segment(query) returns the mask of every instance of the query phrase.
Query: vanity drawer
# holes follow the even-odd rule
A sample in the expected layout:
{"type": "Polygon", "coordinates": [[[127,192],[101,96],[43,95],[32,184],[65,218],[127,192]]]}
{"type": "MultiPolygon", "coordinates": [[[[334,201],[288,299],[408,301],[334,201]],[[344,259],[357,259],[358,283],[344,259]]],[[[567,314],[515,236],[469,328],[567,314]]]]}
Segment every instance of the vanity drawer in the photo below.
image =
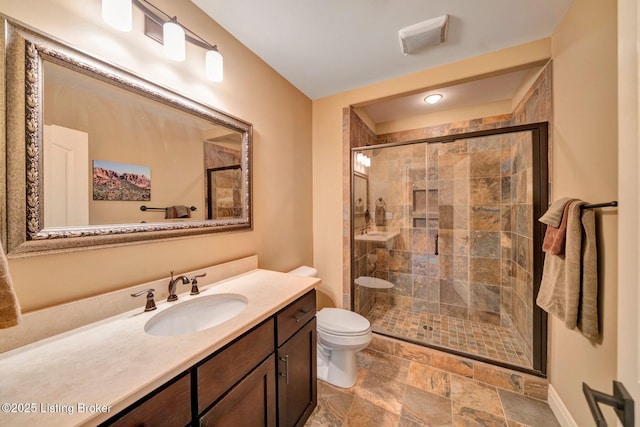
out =
{"type": "Polygon", "coordinates": [[[201,364],[196,368],[197,378],[198,413],[202,413],[207,407],[217,400],[248,373],[274,352],[274,334],[275,330],[273,318],[268,320],[254,329],[201,364]]]}
{"type": "Polygon", "coordinates": [[[276,315],[277,333],[277,343],[279,347],[298,330],[316,315],[316,297],[315,288],[288,306],[276,315]]]}

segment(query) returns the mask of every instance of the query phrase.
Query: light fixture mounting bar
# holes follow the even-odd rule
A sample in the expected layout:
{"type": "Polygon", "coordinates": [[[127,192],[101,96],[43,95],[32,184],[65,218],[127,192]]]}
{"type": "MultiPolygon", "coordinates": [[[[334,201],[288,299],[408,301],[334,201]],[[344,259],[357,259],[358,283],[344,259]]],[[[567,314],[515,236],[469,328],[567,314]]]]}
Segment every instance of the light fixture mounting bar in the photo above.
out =
{"type": "MultiPolygon", "coordinates": [[[[145,1],[166,16],[166,18],[160,16],[146,6],[139,0],[132,0],[133,4],[142,11],[145,17],[144,26],[144,34],[159,43],[163,44],[163,33],[162,28],[164,24],[172,19],[172,17],[150,3],[145,1]]],[[[188,34],[185,35],[185,39],[189,42],[206,50],[218,50],[216,45],[212,45],[204,40],[199,36],[181,24],[180,25],[188,34]]]]}

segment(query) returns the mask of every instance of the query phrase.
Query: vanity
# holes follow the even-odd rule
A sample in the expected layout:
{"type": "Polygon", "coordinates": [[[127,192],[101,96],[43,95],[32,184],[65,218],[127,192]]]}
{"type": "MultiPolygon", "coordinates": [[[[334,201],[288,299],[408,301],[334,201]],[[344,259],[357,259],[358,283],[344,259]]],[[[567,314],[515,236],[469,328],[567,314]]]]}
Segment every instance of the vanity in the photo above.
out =
{"type": "MultiPolygon", "coordinates": [[[[178,282],[178,301],[167,302],[168,277],[74,301],[25,314],[20,325],[0,331],[0,424],[14,425],[144,425],[291,426],[304,424],[316,404],[316,366],[315,287],[321,281],[258,268],[257,257],[252,257],[177,275],[194,277],[207,272],[198,295],[189,295],[189,289],[178,282]],[[184,303],[195,309],[193,317],[211,316],[196,300],[216,301],[215,295],[233,295],[224,301],[244,304],[238,311],[206,327],[169,333],[162,326],[159,333],[150,333],[151,320],[184,303]],[[132,298],[132,294],[147,295],[146,289],[155,289],[156,310],[146,312],[144,298],[132,298]]],[[[1,239],[9,257],[39,256],[253,229],[252,184],[253,125],[249,122],[189,98],[80,51],[63,42],[0,14],[0,40],[5,54],[0,59],[6,91],[6,128],[2,137],[6,174],[1,239]],[[77,136],[76,167],[64,167],[67,149],[59,145],[77,136]],[[58,214],[71,205],[74,218],[58,214]],[[60,183],[83,184],[69,189],[60,183]]],[[[164,272],[148,271],[142,277],[160,277],[164,272]]],[[[86,279],[90,289],[90,280],[108,280],[108,274],[86,279]]]]}
{"type": "Polygon", "coordinates": [[[137,309],[11,350],[0,355],[0,374],[3,379],[0,401],[6,404],[0,419],[11,425],[134,425],[301,426],[316,406],[316,364],[315,289],[320,279],[296,276],[262,269],[253,269],[201,287],[201,295],[180,294],[177,302],[169,303],[157,298],[158,310],[143,312],[144,302],[136,300],[139,305],[137,309]],[[213,295],[230,293],[244,296],[248,304],[239,314],[215,326],[195,332],[172,336],[157,336],[145,332],[145,326],[150,319],[177,304],[213,295]]]}

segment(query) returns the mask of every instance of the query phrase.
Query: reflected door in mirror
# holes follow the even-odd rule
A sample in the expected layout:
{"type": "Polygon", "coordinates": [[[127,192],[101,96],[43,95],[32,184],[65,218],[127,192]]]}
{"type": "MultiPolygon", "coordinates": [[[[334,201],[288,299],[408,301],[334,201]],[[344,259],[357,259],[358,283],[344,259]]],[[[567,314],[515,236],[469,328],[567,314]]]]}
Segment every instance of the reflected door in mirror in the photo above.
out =
{"type": "Polygon", "coordinates": [[[44,228],[72,226],[85,226],[89,224],[89,191],[88,152],[88,133],[54,125],[45,125],[43,130],[44,152],[44,203],[47,208],[44,213],[44,228]]]}

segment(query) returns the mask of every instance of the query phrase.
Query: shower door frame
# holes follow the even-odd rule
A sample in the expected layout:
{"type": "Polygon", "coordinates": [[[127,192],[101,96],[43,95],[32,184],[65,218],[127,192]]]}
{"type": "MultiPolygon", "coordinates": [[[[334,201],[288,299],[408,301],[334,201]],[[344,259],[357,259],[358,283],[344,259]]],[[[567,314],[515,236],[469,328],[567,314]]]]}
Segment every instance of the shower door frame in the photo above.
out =
{"type": "Polygon", "coordinates": [[[351,147],[350,174],[350,271],[350,303],[352,311],[355,306],[355,294],[354,289],[355,273],[353,252],[355,243],[353,226],[355,219],[353,207],[354,199],[354,186],[355,176],[354,165],[355,153],[369,150],[423,143],[427,144],[452,142],[457,140],[529,131],[532,139],[532,171],[533,209],[532,213],[533,225],[533,305],[532,368],[529,368],[455,350],[408,338],[376,332],[375,333],[415,344],[502,367],[546,378],[547,370],[547,313],[535,304],[535,298],[538,293],[541,281],[544,258],[542,250],[545,228],[537,219],[541,217],[549,205],[548,136],[549,122],[537,122],[537,123],[518,125],[486,130],[454,134],[397,143],[377,144],[361,147],[351,147]]]}

